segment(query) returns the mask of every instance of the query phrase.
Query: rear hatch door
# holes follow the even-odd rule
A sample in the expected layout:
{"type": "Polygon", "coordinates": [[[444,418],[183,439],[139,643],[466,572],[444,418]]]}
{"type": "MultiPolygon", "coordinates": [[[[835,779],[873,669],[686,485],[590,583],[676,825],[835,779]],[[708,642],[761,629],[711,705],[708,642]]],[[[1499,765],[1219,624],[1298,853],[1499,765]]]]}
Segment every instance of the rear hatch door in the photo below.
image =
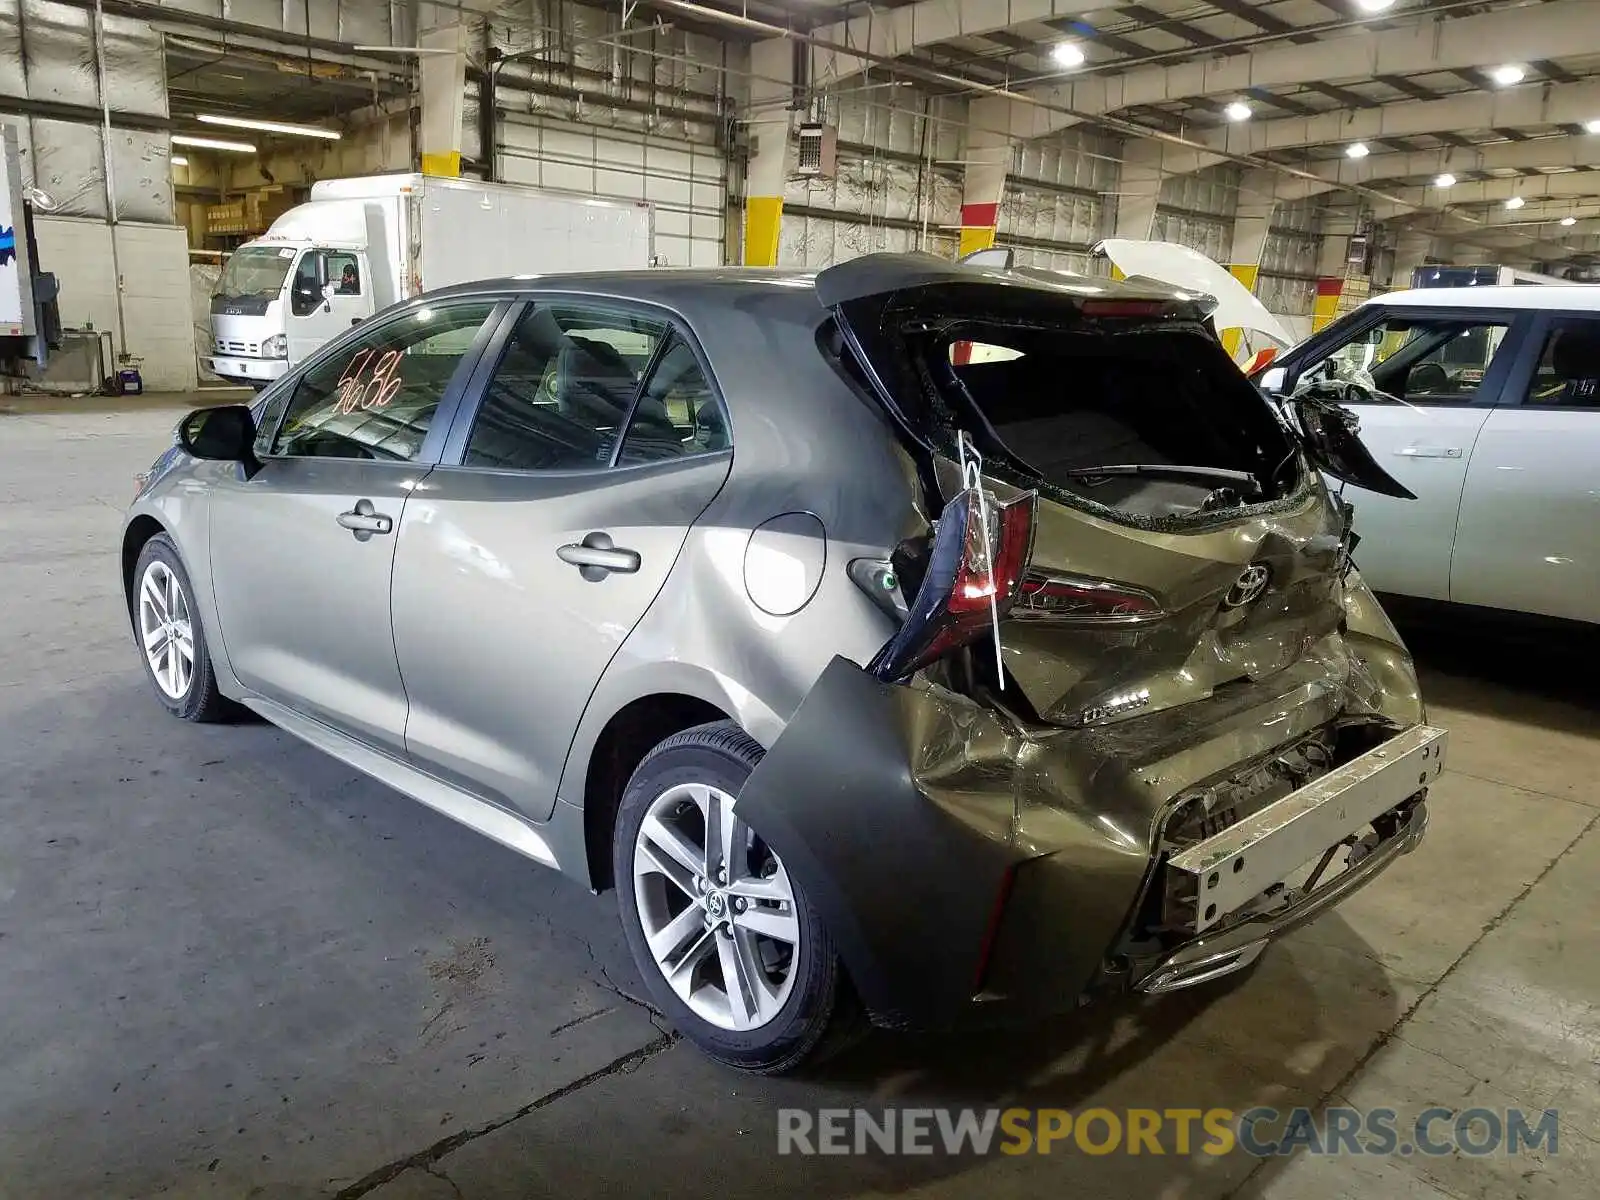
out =
{"type": "Polygon", "coordinates": [[[919,256],[864,257],[820,273],[816,288],[879,397],[908,435],[939,495],[926,498],[933,514],[961,488],[960,443],[968,438],[981,455],[984,486],[1002,503],[1034,489],[1040,496],[1024,593],[1001,622],[1003,682],[1021,692],[1033,716],[1060,725],[1092,724],[1206,698],[1229,683],[1267,678],[1315,656],[1339,630],[1347,521],[1305,464],[1283,421],[1235,367],[1205,324],[1208,302],[1169,288],[1077,276],[1044,279],[919,256]],[[1100,465],[1173,469],[1170,475],[1093,474],[1100,465]],[[1182,476],[1185,466],[1223,474],[1182,476]]]}

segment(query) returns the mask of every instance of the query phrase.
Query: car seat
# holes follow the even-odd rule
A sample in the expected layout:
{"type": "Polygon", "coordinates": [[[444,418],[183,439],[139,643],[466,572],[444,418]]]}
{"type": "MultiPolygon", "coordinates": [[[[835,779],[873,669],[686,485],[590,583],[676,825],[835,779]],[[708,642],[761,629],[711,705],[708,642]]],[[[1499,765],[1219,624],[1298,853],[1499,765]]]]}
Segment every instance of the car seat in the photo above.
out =
{"type": "Polygon", "coordinates": [[[1560,332],[1552,352],[1552,367],[1557,378],[1564,381],[1564,388],[1552,403],[1565,406],[1584,407],[1600,406],[1600,328],[1568,328],[1560,332]]]}

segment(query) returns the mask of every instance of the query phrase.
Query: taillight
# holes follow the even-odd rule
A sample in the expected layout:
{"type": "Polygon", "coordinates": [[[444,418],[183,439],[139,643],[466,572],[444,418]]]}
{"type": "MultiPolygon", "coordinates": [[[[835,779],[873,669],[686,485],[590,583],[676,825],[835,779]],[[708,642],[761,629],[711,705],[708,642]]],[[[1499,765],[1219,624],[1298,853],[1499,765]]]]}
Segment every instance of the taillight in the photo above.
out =
{"type": "Polygon", "coordinates": [[[1074,575],[1030,573],[1024,578],[1012,615],[1015,619],[1094,623],[1129,624],[1155,619],[1164,614],[1161,603],[1153,594],[1128,584],[1074,575]]]}
{"type": "Polygon", "coordinates": [[[1030,492],[1003,506],[984,499],[976,489],[966,489],[948,504],[938,520],[926,571],[902,627],[867,666],[880,679],[901,679],[945,654],[991,631],[993,621],[1009,612],[1021,592],[1031,551],[1035,520],[1036,494],[1030,492]]]}

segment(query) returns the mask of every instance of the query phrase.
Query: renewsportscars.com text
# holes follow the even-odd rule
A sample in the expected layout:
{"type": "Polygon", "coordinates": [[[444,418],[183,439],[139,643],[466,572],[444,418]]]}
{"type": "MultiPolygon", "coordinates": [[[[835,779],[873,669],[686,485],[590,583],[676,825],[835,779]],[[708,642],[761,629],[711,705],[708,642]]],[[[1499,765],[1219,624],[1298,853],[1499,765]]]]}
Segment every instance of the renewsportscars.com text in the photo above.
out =
{"type": "Polygon", "coordinates": [[[1200,1153],[1217,1156],[1240,1152],[1260,1157],[1306,1153],[1316,1155],[1515,1155],[1536,1151],[1552,1156],[1559,1150],[1557,1110],[1424,1108],[1406,1115],[1390,1108],[1333,1107],[1321,1110],[1258,1107],[1246,1110],[1185,1108],[1109,1110],[925,1108],[778,1110],[778,1153],[784,1155],[1016,1155],[1057,1153],[1155,1155],[1200,1153]]]}

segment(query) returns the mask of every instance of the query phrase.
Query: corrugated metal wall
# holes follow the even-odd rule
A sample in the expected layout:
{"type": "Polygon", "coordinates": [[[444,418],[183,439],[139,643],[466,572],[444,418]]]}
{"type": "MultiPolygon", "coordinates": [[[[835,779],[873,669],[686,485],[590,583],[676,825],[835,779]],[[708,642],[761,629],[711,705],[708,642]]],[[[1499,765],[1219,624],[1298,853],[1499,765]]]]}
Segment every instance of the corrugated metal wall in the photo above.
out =
{"type": "Polygon", "coordinates": [[[1307,315],[1312,312],[1315,300],[1315,279],[1321,238],[1322,198],[1313,197],[1276,207],[1263,253],[1262,270],[1256,289],[1257,295],[1271,311],[1286,315],[1307,315]]]}
{"type": "MultiPolygon", "coordinates": [[[[715,266],[727,261],[727,205],[730,166],[725,144],[726,46],[720,41],[678,28],[642,29],[637,17],[623,38],[619,12],[547,0],[524,0],[502,6],[490,26],[491,39],[506,53],[528,56],[501,69],[496,100],[503,112],[494,149],[499,176],[507,181],[613,199],[649,201],[655,212],[655,251],[662,264],[677,266],[715,266]]],[[[476,95],[470,85],[462,150],[470,157],[480,157],[476,95]]]]}
{"type": "Polygon", "coordinates": [[[1152,235],[1152,239],[1180,243],[1198,251],[1220,263],[1228,263],[1232,249],[1233,222],[1237,206],[1241,169],[1233,164],[1223,164],[1190,174],[1170,177],[1161,183],[1152,235]]]}
{"type": "MultiPolygon", "coordinates": [[[[410,33],[402,27],[391,42],[391,15],[400,18],[409,6],[379,0],[295,0],[156,0],[159,4],[176,12],[228,19],[274,31],[372,45],[404,44],[410,33]]],[[[453,14],[457,5],[429,6],[453,14]]]]}
{"type": "Polygon", "coordinates": [[[779,253],[781,265],[821,267],[869,252],[923,250],[950,255],[956,250],[961,200],[961,151],[965,104],[928,96],[914,89],[881,87],[835,99],[823,107],[822,119],[839,127],[838,167],[833,179],[791,178],[786,189],[779,253]]]}
{"type": "Polygon", "coordinates": [[[1019,144],[1015,148],[999,219],[998,236],[1003,243],[1015,246],[1019,264],[1103,275],[1109,268],[1104,260],[1089,256],[1093,245],[1110,233],[1111,209],[1105,199],[1116,188],[1120,170],[1121,143],[1114,139],[1076,130],[1019,144]]]}
{"type": "MultiPolygon", "coordinates": [[[[833,98],[820,115],[839,127],[838,171],[832,180],[789,179],[780,242],[780,263],[818,268],[865,252],[920,250],[953,256],[957,245],[968,138],[966,102],[956,98],[931,96],[911,87],[878,87],[833,98]]],[[[1015,145],[998,218],[998,241],[1015,249],[1022,264],[1082,271],[1104,271],[1104,265],[1091,262],[1088,251],[1107,231],[1109,212],[1104,193],[1114,190],[1118,171],[1116,140],[1071,130],[1051,138],[1015,145]]]]}
{"type": "MultiPolygon", "coordinates": [[[[90,11],[50,0],[0,0],[0,117],[18,128],[24,181],[48,193],[60,215],[107,217],[105,158],[98,112],[101,102],[90,11]],[[83,110],[69,119],[29,116],[28,100],[83,110]]],[[[166,118],[168,113],[161,37],[145,23],[108,15],[103,23],[107,100],[114,112],[148,118],[166,118]]],[[[168,137],[163,133],[113,128],[111,156],[118,219],[161,223],[173,220],[168,137]]]]}

